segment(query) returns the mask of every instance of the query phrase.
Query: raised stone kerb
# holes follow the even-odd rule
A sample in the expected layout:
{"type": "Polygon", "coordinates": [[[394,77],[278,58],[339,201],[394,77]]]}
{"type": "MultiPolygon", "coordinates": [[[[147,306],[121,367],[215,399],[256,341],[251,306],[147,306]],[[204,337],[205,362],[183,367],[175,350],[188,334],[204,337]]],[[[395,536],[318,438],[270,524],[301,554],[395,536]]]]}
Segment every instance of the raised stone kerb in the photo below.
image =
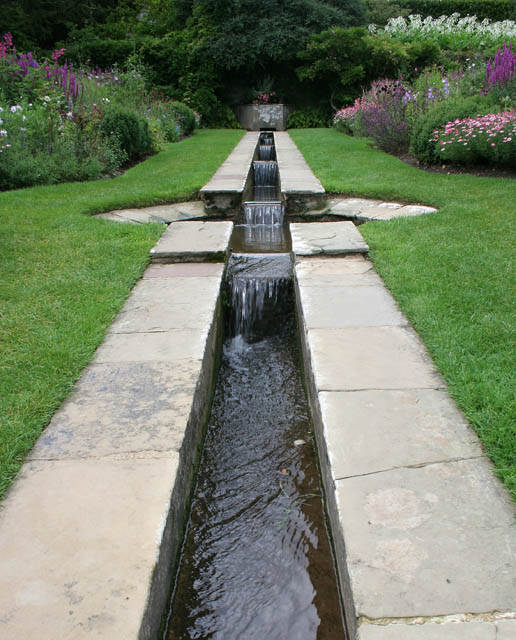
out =
{"type": "Polygon", "coordinates": [[[227,250],[233,226],[231,222],[192,222],[179,222],[171,224],[154,247],[150,252],[152,262],[158,263],[177,262],[213,261],[224,261],[227,254],[227,250]]]}
{"type": "Polygon", "coordinates": [[[359,231],[352,222],[324,222],[322,223],[291,223],[290,228],[292,239],[292,248],[294,253],[299,256],[344,255],[358,253],[367,253],[369,248],[359,231]]]}
{"type": "Polygon", "coordinates": [[[238,207],[242,201],[242,196],[246,188],[250,175],[252,163],[259,137],[259,132],[247,132],[207,184],[202,187],[200,194],[204,202],[205,210],[209,213],[223,213],[228,210],[238,207]]]}

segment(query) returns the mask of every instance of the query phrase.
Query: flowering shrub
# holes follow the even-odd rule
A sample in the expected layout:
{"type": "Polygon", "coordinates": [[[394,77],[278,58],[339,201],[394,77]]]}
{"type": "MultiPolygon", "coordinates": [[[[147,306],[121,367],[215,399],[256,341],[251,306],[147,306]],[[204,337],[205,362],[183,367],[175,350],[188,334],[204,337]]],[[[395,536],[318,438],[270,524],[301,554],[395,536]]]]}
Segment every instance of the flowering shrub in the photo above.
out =
{"type": "Polygon", "coordinates": [[[10,34],[5,34],[0,41],[0,190],[64,181],[92,179],[115,173],[127,160],[135,160],[160,149],[165,141],[173,142],[195,130],[198,121],[193,111],[181,103],[167,101],[148,94],[140,70],[136,69],[120,72],[114,67],[106,70],[96,69],[75,69],[61,62],[65,49],[54,50],[50,61],[37,62],[30,53],[18,54],[10,34]]]}
{"type": "MultiPolygon", "coordinates": [[[[488,45],[499,44],[512,39],[516,39],[516,22],[509,20],[498,22],[492,22],[487,19],[480,21],[474,16],[468,16],[461,18],[457,12],[449,16],[443,15],[437,18],[428,17],[424,18],[420,15],[410,15],[407,19],[403,17],[391,18],[382,32],[405,43],[425,39],[435,41],[441,48],[456,50],[466,50],[475,49],[480,51],[488,45]]],[[[370,25],[369,29],[371,33],[376,33],[379,29],[374,25],[370,25]]]]}
{"type": "Polygon", "coordinates": [[[347,128],[357,135],[367,137],[372,137],[382,150],[390,152],[399,152],[408,148],[409,130],[406,118],[407,98],[407,88],[398,80],[381,79],[372,83],[371,88],[360,98],[356,100],[353,106],[340,110],[335,114],[334,123],[340,128],[347,128]]]}
{"type": "Polygon", "coordinates": [[[436,154],[442,162],[449,162],[463,164],[487,163],[502,166],[516,166],[516,110],[454,120],[435,130],[430,141],[436,145],[436,154]]]}

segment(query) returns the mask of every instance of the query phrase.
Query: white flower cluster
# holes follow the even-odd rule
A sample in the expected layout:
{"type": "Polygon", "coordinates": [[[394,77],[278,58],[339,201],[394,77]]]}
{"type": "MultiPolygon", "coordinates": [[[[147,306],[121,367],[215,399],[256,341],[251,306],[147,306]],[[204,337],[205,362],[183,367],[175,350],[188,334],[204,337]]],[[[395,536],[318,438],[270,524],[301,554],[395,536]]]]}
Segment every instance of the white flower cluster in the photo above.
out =
{"type": "MultiPolygon", "coordinates": [[[[461,18],[457,12],[449,16],[443,15],[437,18],[428,17],[424,18],[420,15],[410,15],[407,19],[403,17],[391,18],[385,27],[384,31],[391,36],[401,38],[426,34],[430,35],[466,33],[496,40],[503,38],[509,39],[516,38],[516,22],[509,20],[498,22],[490,22],[487,18],[481,21],[475,16],[468,16],[461,18]]],[[[372,34],[377,31],[376,25],[370,25],[369,29],[372,34]]]]}

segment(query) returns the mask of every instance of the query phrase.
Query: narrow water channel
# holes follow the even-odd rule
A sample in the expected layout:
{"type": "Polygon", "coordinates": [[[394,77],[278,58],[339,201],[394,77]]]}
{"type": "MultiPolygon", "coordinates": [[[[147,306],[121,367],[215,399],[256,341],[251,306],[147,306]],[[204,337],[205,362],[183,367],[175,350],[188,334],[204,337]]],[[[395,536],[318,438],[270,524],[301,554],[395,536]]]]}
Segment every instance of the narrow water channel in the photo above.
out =
{"type": "Polygon", "coordinates": [[[301,375],[293,292],[290,254],[251,254],[233,255],[229,260],[227,285],[232,303],[227,319],[222,358],[188,526],[165,635],[166,640],[214,639],[223,640],[341,640],[346,638],[332,554],[327,531],[310,418],[301,375]]]}

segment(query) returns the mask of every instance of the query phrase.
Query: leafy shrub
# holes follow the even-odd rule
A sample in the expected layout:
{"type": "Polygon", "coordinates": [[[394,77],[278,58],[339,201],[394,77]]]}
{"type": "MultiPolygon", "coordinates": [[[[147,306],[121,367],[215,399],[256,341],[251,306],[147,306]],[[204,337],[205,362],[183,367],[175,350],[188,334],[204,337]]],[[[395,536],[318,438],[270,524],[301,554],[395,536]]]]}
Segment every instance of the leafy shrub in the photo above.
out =
{"type": "Polygon", "coordinates": [[[477,16],[480,20],[487,19],[495,21],[516,20],[516,6],[513,0],[400,0],[400,5],[410,13],[423,15],[423,17],[432,16],[450,15],[456,12],[463,16],[477,16]]]}
{"type": "Polygon", "coordinates": [[[329,115],[323,108],[309,107],[294,111],[288,115],[286,126],[287,129],[306,128],[320,128],[327,127],[329,122],[329,115]]]}
{"type": "Polygon", "coordinates": [[[479,97],[471,97],[467,98],[457,97],[436,104],[430,108],[416,120],[410,138],[410,149],[420,161],[426,164],[432,164],[439,161],[436,145],[432,139],[436,130],[447,123],[455,120],[488,113],[490,109],[489,105],[479,97]]]}
{"type": "Polygon", "coordinates": [[[481,116],[458,119],[448,122],[434,131],[429,143],[434,145],[434,152],[439,161],[467,165],[485,163],[496,166],[516,166],[516,112],[512,110],[505,112],[493,113],[481,116]]]}
{"type": "Polygon", "coordinates": [[[409,130],[406,115],[406,102],[407,89],[400,81],[384,79],[373,82],[368,92],[361,98],[356,100],[353,106],[341,110],[335,114],[334,123],[342,131],[348,129],[356,135],[373,138],[381,150],[394,153],[407,151],[409,138],[409,130]]]}
{"type": "Polygon", "coordinates": [[[120,149],[118,141],[114,136],[102,137],[98,128],[85,112],[80,119],[73,118],[71,112],[62,117],[58,100],[48,98],[48,103],[44,98],[37,104],[22,104],[0,107],[0,190],[5,190],[43,184],[51,184],[64,181],[98,179],[102,174],[114,172],[126,161],[127,157],[120,149]]]}
{"type": "Polygon", "coordinates": [[[192,134],[197,126],[197,120],[195,112],[188,106],[180,102],[173,102],[171,105],[171,112],[175,114],[176,120],[180,128],[182,136],[188,136],[192,134]]]}
{"type": "Polygon", "coordinates": [[[102,115],[100,126],[101,133],[105,139],[114,136],[118,139],[121,147],[125,152],[129,160],[132,161],[140,159],[152,152],[152,141],[148,124],[144,117],[138,115],[133,111],[118,105],[110,105],[105,110],[102,115]]]}

